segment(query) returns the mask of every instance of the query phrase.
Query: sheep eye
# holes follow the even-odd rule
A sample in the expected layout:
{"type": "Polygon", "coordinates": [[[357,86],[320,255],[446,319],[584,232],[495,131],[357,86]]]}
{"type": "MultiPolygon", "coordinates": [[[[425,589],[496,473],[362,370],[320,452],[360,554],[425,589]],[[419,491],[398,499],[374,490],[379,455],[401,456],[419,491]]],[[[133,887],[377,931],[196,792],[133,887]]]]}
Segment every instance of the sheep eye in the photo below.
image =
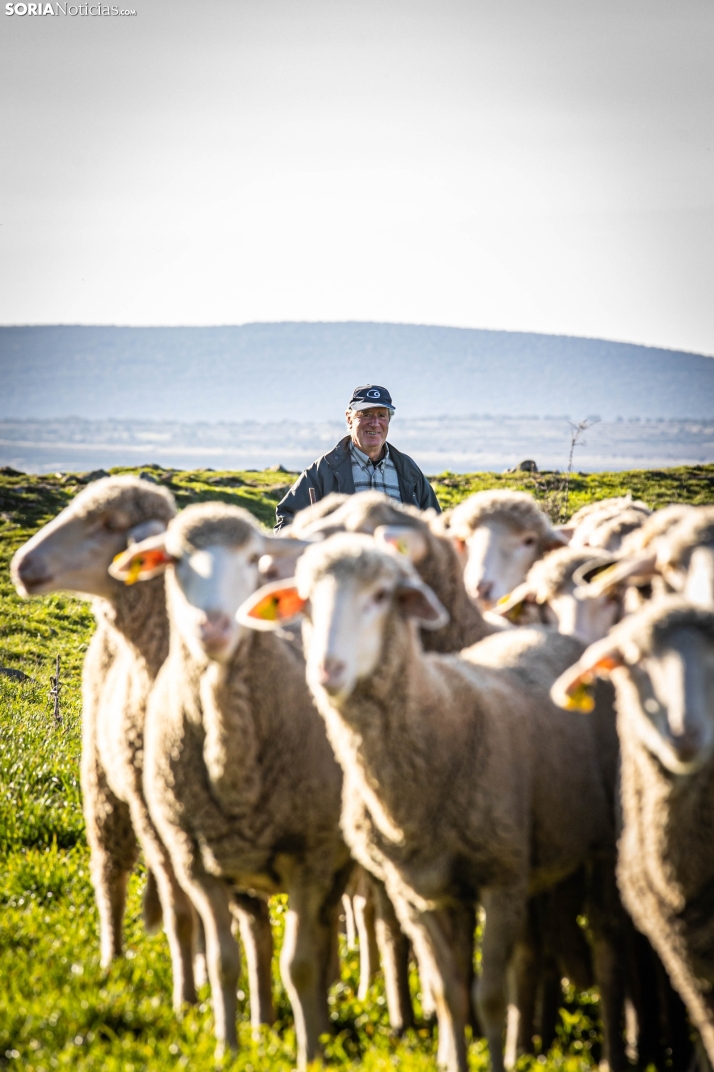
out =
{"type": "Polygon", "coordinates": [[[536,542],[535,536],[527,536],[523,541],[523,545],[528,547],[533,546],[536,542]]]}
{"type": "Polygon", "coordinates": [[[384,589],[377,591],[374,596],[374,602],[378,604],[382,604],[388,600],[389,594],[388,590],[384,589]]]}

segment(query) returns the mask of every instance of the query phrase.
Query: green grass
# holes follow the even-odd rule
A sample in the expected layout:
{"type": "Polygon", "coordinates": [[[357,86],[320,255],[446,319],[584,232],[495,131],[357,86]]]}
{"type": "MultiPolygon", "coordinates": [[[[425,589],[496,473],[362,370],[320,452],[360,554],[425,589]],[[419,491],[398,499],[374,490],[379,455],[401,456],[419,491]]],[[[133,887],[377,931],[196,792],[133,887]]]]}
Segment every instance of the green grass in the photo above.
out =
{"type": "MultiPolygon", "coordinates": [[[[81,663],[94,625],[87,603],[61,595],[23,602],[13,592],[7,567],[13,551],[69,501],[79,487],[73,478],[0,475],[0,665],[23,671],[32,680],[21,682],[0,674],[0,1067],[37,1072],[58,1068],[130,1072],[186,1068],[198,1072],[215,1068],[209,996],[204,990],[200,1005],[178,1021],[170,1008],[170,963],[164,935],[149,937],[142,930],[140,900],[145,876],[141,870],[132,878],[126,924],[128,956],[105,974],[99,969],[97,923],[90,881],[79,785],[81,663]],[[56,654],[62,659],[61,724],[54,720],[49,690],[56,654]]],[[[382,985],[378,978],[365,1004],[356,1001],[358,954],[344,951],[341,982],[330,995],[334,1034],[326,1046],[330,1066],[378,1072],[399,1068],[411,1072],[434,1069],[435,1042],[423,1025],[398,1042],[390,1037],[382,985]]],[[[704,502],[714,501],[714,465],[647,472],[577,475],[571,479],[570,511],[591,499],[629,492],[659,506],[673,501],[704,502]]],[[[177,472],[153,468],[153,476],[172,490],[181,506],[212,498],[243,505],[268,526],[291,475],[271,472],[214,473],[208,470],[177,472]]],[[[547,1058],[524,1060],[520,1067],[579,1072],[596,1067],[599,1045],[596,992],[564,1002],[559,1044],[547,1058]]],[[[290,1072],[295,1060],[291,1013],[275,968],[278,1025],[255,1042],[251,1037],[245,1000],[240,1000],[240,1054],[224,1065],[243,1072],[290,1072]]],[[[443,507],[454,504],[473,491],[495,486],[534,491],[545,502],[559,478],[547,475],[444,474],[433,481],[443,507]]],[[[472,1068],[486,1069],[485,1045],[480,1040],[470,1046],[472,1068]]],[[[281,932],[284,899],[274,898],[272,908],[277,938],[281,932]]]]}

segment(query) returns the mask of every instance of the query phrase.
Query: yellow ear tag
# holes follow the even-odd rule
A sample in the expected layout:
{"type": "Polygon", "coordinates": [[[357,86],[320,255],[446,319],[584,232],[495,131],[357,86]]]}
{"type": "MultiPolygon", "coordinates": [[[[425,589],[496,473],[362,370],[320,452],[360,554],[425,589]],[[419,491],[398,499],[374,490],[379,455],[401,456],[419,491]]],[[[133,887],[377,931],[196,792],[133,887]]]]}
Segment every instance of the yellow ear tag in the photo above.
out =
{"type": "Polygon", "coordinates": [[[132,585],[138,581],[142,569],[143,561],[141,557],[137,557],[131,564],[124,581],[125,585],[132,585]]]}
{"type": "Polygon", "coordinates": [[[579,711],[586,713],[591,713],[595,706],[595,702],[592,692],[592,678],[589,683],[581,680],[573,689],[568,691],[565,707],[566,710],[579,711]]]}

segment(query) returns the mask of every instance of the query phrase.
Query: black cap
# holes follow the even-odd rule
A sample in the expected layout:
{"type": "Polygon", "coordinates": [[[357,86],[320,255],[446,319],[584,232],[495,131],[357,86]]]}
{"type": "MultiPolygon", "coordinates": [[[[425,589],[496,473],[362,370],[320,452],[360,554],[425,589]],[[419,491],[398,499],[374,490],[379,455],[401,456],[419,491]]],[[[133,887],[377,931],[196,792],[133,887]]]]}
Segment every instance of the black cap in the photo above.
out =
{"type": "Polygon", "coordinates": [[[388,408],[393,413],[395,409],[389,392],[386,388],[371,384],[355,388],[349,404],[348,409],[359,411],[369,408],[380,407],[388,408]]]}

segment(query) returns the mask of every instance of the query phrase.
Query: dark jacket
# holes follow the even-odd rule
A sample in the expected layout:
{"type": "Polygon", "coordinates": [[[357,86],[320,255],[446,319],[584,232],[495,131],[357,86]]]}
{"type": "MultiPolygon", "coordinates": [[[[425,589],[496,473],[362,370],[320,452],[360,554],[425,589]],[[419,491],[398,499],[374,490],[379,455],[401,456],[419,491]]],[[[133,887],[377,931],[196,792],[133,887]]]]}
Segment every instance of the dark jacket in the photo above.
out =
{"type": "MultiPolygon", "coordinates": [[[[291,523],[298,512],[310,505],[309,489],[313,487],[317,501],[332,492],[355,494],[349,445],[351,436],[345,436],[335,448],[317,460],[301,474],[276,508],[277,523],[275,527],[276,532],[291,523]]],[[[414,505],[424,510],[431,506],[439,514],[441,510],[432,487],[414,461],[389,443],[390,456],[396,469],[402,501],[405,505],[414,505]]]]}

